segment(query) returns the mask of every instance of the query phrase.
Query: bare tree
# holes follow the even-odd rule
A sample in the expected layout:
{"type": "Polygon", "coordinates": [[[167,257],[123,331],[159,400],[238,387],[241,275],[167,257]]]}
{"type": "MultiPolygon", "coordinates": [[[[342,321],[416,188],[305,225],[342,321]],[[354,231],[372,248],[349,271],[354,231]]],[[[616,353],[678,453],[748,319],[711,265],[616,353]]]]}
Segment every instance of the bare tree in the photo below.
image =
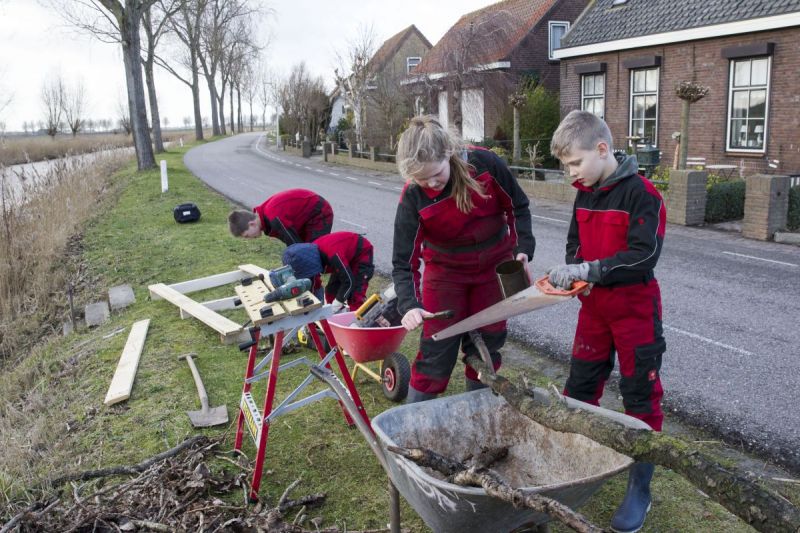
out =
{"type": "Polygon", "coordinates": [[[375,80],[375,84],[368,93],[368,97],[377,112],[381,130],[386,136],[388,150],[395,150],[396,135],[405,118],[409,115],[409,95],[400,84],[401,78],[390,73],[386,73],[375,80]]]}
{"type": "Polygon", "coordinates": [[[160,153],[164,152],[164,148],[162,136],[160,115],[154,76],[154,69],[157,45],[168,28],[168,19],[177,12],[181,4],[180,0],[166,0],[150,6],[143,13],[142,26],[146,45],[142,62],[144,69],[151,114],[151,123],[155,152],[160,153]]]}
{"type": "Polygon", "coordinates": [[[74,138],[84,127],[84,116],[86,105],[86,94],[83,80],[79,78],[72,87],[64,86],[63,105],[63,113],[66,123],[74,138]]]}
{"type": "Polygon", "coordinates": [[[335,70],[337,84],[354,114],[356,141],[359,150],[363,150],[363,143],[364,127],[366,111],[365,106],[369,84],[373,75],[370,71],[369,66],[370,59],[374,56],[376,39],[372,26],[361,26],[355,39],[348,42],[348,48],[344,54],[336,53],[340,67],[335,70]]]}
{"type": "Polygon", "coordinates": [[[60,74],[54,74],[44,81],[41,91],[41,101],[45,117],[44,121],[47,134],[54,138],[60,130],[62,116],[64,111],[65,88],[63,80],[60,74]]]}
{"type": "Polygon", "coordinates": [[[314,146],[317,142],[320,126],[326,123],[330,116],[330,105],[322,77],[312,77],[306,68],[305,63],[302,62],[294,66],[286,82],[281,84],[280,99],[286,131],[293,132],[298,132],[303,136],[308,137],[314,146]]]}
{"type": "Polygon", "coordinates": [[[130,122],[139,171],[156,166],[147,118],[142,71],[140,30],[143,15],[156,0],[75,0],[71,3],[65,3],[58,0],[48,0],[53,9],[61,13],[64,18],[77,27],[88,32],[103,42],[121,44],[125,74],[130,122]]]}
{"type": "Polygon", "coordinates": [[[203,128],[203,118],[201,114],[199,94],[200,90],[199,74],[200,70],[200,29],[202,15],[209,0],[182,0],[176,13],[168,18],[172,33],[182,45],[182,50],[178,52],[178,63],[189,71],[189,76],[184,75],[162,58],[156,55],[155,59],[158,64],[189,87],[192,93],[195,133],[196,140],[204,139],[203,128]]]}
{"type": "Polygon", "coordinates": [[[127,136],[133,133],[133,130],[129,113],[129,109],[123,101],[121,96],[117,101],[117,117],[118,115],[117,123],[118,127],[124,131],[127,136]]]}

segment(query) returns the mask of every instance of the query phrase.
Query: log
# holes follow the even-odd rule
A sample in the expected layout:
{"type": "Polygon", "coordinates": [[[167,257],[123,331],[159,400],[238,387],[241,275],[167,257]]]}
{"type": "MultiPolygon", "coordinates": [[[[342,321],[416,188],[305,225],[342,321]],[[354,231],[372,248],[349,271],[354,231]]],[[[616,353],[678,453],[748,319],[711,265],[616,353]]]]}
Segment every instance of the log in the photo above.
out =
{"type": "Polygon", "coordinates": [[[516,507],[526,507],[555,519],[580,533],[599,533],[603,531],[589,521],[586,517],[554,499],[538,494],[526,492],[512,487],[496,472],[484,466],[486,462],[493,462],[504,453],[492,450],[483,452],[472,461],[472,465],[462,463],[425,448],[406,448],[390,446],[387,449],[412,461],[421,466],[431,468],[451,478],[455,484],[463,486],[478,486],[483,488],[488,495],[510,503],[516,507]]]}
{"type": "Polygon", "coordinates": [[[522,414],[553,430],[580,434],[632,458],[636,461],[653,463],[672,470],[681,475],[710,497],[758,531],[797,533],[800,529],[800,509],[758,480],[750,473],[736,467],[725,467],[707,453],[678,438],[658,432],[632,429],[612,420],[597,416],[586,411],[567,408],[563,402],[532,394],[499,375],[493,375],[479,357],[472,355],[465,358],[466,363],[477,371],[481,382],[489,386],[522,414]]]}

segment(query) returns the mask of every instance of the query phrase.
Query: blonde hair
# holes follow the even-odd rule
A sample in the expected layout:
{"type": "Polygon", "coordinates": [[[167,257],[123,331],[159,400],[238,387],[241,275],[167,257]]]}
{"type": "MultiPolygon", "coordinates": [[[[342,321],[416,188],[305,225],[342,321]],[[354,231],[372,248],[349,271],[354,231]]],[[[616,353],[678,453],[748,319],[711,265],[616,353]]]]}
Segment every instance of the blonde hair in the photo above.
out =
{"type": "Polygon", "coordinates": [[[605,142],[609,148],[609,152],[613,152],[613,138],[606,122],[593,114],[583,110],[574,110],[563,119],[554,133],[551,143],[551,152],[555,157],[562,159],[574,149],[590,150],[595,148],[598,142],[605,142]]]}
{"type": "Polygon", "coordinates": [[[233,210],[228,217],[229,229],[232,235],[239,238],[248,228],[249,223],[253,220],[256,220],[257,216],[255,213],[249,211],[239,210],[233,210]]]}
{"type": "Polygon", "coordinates": [[[451,194],[460,212],[467,213],[474,207],[470,192],[474,190],[481,198],[486,196],[481,184],[470,175],[469,164],[461,156],[465,148],[465,143],[457,134],[444,128],[435,116],[414,116],[399,139],[396,157],[399,172],[405,179],[410,180],[423,169],[426,164],[440,162],[448,158],[450,169],[450,179],[453,185],[451,194]]]}

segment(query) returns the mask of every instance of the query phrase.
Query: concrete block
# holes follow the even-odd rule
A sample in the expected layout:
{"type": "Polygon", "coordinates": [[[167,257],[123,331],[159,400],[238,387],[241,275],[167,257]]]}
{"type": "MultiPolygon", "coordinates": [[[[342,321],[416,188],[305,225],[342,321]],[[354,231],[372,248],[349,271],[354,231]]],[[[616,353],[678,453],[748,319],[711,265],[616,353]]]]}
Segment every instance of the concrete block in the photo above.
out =
{"type": "Polygon", "coordinates": [[[114,311],[122,309],[134,303],[135,303],[135,295],[130,285],[125,284],[109,288],[108,292],[111,311],[114,311]]]}
{"type": "Polygon", "coordinates": [[[792,232],[776,232],[774,235],[774,239],[776,243],[792,244],[800,246],[800,233],[792,232]]]}
{"type": "Polygon", "coordinates": [[[110,317],[110,312],[108,304],[104,301],[90,304],[85,307],[85,320],[87,326],[98,326],[108,321],[110,317]]]}

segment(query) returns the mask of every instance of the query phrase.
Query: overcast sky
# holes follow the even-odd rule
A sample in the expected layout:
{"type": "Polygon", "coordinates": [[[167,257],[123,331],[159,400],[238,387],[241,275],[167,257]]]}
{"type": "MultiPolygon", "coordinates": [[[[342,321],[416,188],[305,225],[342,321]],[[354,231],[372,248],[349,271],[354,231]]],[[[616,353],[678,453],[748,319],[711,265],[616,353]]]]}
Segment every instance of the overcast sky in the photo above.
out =
{"type": "MultiPolygon", "coordinates": [[[[59,72],[68,83],[83,79],[89,109],[88,116],[95,119],[106,118],[117,120],[118,102],[124,101],[124,73],[119,45],[102,43],[68,26],[59,15],[45,8],[36,0],[0,0],[0,106],[10,93],[13,103],[0,112],[0,122],[5,122],[7,131],[21,131],[23,122],[43,120],[40,88],[47,77],[59,72]]],[[[265,53],[268,64],[281,73],[288,73],[294,63],[305,61],[311,72],[323,76],[329,88],[333,88],[333,69],[336,65],[336,50],[345,51],[347,40],[355,38],[360,27],[371,25],[380,43],[413,23],[434,45],[461,15],[493,3],[493,0],[275,0],[267,4],[275,11],[263,21],[262,26],[270,35],[270,44],[265,53]]],[[[162,70],[158,70],[156,79],[161,117],[167,117],[171,126],[181,125],[184,117],[192,115],[191,94],[187,86],[162,70]]],[[[200,93],[204,116],[208,113],[208,92],[203,88],[200,93]]],[[[74,0],[60,0],[66,4],[74,0]]]]}

